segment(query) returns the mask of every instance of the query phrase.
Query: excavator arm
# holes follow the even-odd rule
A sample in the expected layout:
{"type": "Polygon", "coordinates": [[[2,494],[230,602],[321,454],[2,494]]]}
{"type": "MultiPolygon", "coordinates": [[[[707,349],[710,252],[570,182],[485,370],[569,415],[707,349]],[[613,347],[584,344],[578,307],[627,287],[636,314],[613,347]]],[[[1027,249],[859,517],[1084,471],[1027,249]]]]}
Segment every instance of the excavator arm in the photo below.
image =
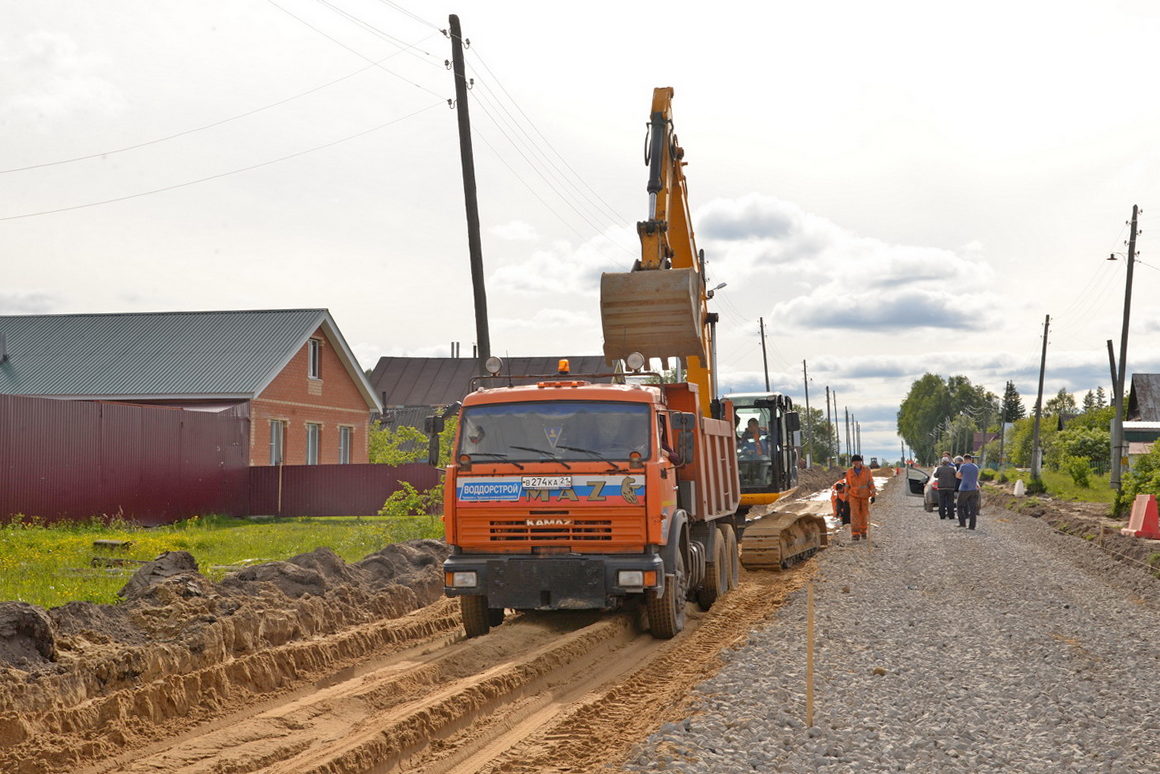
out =
{"type": "Polygon", "coordinates": [[[714,326],[717,316],[708,312],[703,253],[697,249],[689,209],[684,154],[672,125],[672,87],[654,89],[645,159],[649,168],[648,191],[648,219],[636,224],[641,243],[641,257],[629,273],[603,273],[601,280],[601,310],[605,358],[612,361],[636,351],[649,358],[683,358],[688,381],[697,383],[702,416],[711,416],[711,403],[716,395],[715,375],[710,365],[714,358],[714,326]]]}

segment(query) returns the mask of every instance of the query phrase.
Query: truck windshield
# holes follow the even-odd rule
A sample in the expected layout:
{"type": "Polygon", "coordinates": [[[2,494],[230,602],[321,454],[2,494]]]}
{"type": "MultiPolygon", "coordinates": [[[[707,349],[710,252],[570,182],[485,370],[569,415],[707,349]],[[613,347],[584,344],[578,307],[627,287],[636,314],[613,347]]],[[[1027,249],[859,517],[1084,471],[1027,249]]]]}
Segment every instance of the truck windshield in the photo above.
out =
{"type": "Polygon", "coordinates": [[[608,460],[627,460],[631,452],[638,452],[644,460],[650,458],[650,409],[643,404],[606,402],[561,401],[500,404],[465,408],[462,415],[458,454],[479,455],[490,461],[534,462],[555,459],[570,461],[589,461],[601,458],[608,460]]]}

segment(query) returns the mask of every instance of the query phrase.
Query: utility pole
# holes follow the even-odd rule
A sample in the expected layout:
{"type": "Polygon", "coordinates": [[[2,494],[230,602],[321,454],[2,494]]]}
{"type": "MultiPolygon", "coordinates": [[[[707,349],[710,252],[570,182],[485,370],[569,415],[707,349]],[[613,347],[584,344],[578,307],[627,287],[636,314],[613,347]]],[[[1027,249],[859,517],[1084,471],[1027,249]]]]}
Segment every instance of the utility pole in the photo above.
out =
{"type": "Polygon", "coordinates": [[[1112,439],[1113,452],[1110,479],[1110,485],[1119,491],[1121,487],[1122,466],[1126,453],[1123,428],[1127,346],[1129,331],[1133,274],[1139,210],[1138,205],[1133,205],[1128,250],[1125,295],[1118,367],[1118,377],[1112,389],[1118,393],[1112,439]]]}
{"type": "MultiPolygon", "coordinates": [[[[832,440],[832,423],[830,409],[830,390],[828,384],[826,387],[826,404],[827,436],[826,446],[829,447],[829,445],[832,440]]],[[[831,467],[831,456],[829,453],[829,449],[827,447],[827,455],[826,466],[831,467]]]]}
{"type": "Polygon", "coordinates": [[[855,422],[855,431],[857,442],[857,453],[861,455],[862,453],[861,441],[860,426],[860,422],[855,422]]]}
{"type": "Polygon", "coordinates": [[[838,419],[837,410],[837,399],[836,390],[832,392],[834,411],[833,433],[836,446],[837,460],[839,467],[842,467],[841,440],[841,433],[837,424],[838,419]]]}
{"type": "Polygon", "coordinates": [[[811,424],[812,426],[809,402],[808,381],[808,376],[806,364],[806,360],[803,359],[803,376],[805,397],[806,413],[806,447],[807,451],[806,458],[806,465],[810,468],[811,458],[809,451],[812,437],[811,424]]]}
{"type": "Polygon", "coordinates": [[[848,407],[844,407],[845,413],[845,435],[847,454],[847,462],[854,452],[851,442],[851,433],[850,416],[848,407]]]}
{"type": "Polygon", "coordinates": [[[473,288],[478,360],[481,365],[490,357],[490,341],[480,233],[480,226],[467,94],[468,86],[465,74],[462,33],[458,16],[453,14],[449,18],[459,137],[468,234],[470,265],[473,288]]]}
{"type": "Polygon", "coordinates": [[[1040,429],[1046,356],[1050,318],[1049,314],[1045,318],[1037,398],[1035,406],[1035,415],[1033,431],[1031,476],[1033,480],[1040,480],[1041,462],[1039,448],[1040,429]]]}
{"type": "Polygon", "coordinates": [[[766,342],[763,318],[759,317],[761,344],[763,359],[763,363],[765,382],[765,389],[767,393],[770,391],[770,386],[766,348],[766,342]]]}

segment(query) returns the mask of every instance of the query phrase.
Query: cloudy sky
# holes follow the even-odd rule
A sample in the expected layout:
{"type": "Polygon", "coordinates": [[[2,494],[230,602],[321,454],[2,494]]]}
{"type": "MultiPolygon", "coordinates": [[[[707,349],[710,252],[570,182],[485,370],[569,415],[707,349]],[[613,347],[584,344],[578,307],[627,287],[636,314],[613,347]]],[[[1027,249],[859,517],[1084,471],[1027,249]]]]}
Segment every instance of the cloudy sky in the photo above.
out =
{"type": "Polygon", "coordinates": [[[661,15],[646,3],[471,2],[457,7],[416,0],[5,1],[0,50],[0,314],[256,308],[329,307],[365,367],[384,354],[447,355],[454,340],[469,353],[474,331],[463,205],[447,41],[438,30],[457,11],[466,35],[493,349],[503,355],[585,354],[600,351],[597,288],[601,271],[626,271],[639,252],[633,224],[645,216],[644,130],[653,86],[675,87],[674,122],[684,148],[698,238],[719,291],[721,385],[736,392],[763,387],[758,317],[766,321],[772,386],[802,399],[802,359],[809,361],[811,404],[821,406],[828,385],[861,421],[867,453],[896,454],[895,412],[912,381],[923,373],[964,374],[998,393],[1009,378],[1033,404],[1044,315],[1052,314],[1046,388],[1082,391],[1110,383],[1105,339],[1119,339],[1126,265],[1106,256],[1123,251],[1132,204],[1143,207],[1128,370],[1160,371],[1159,253],[1151,234],[1160,224],[1160,110],[1147,80],[1160,70],[1160,6],[1149,2],[979,2],[968,6],[923,2],[669,3],[661,15]]]}

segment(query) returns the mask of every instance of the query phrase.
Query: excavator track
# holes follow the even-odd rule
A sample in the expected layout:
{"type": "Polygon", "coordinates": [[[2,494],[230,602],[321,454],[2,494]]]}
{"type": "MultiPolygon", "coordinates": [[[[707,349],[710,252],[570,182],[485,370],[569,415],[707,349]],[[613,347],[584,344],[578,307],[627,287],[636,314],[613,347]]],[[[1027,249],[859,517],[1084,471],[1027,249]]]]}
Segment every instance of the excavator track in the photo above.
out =
{"type": "Polygon", "coordinates": [[[828,534],[825,520],[818,503],[807,501],[798,501],[784,504],[778,503],[779,507],[769,506],[749,512],[752,518],[745,527],[741,544],[741,564],[750,570],[784,570],[809,558],[822,548],[828,545],[828,534]]]}

